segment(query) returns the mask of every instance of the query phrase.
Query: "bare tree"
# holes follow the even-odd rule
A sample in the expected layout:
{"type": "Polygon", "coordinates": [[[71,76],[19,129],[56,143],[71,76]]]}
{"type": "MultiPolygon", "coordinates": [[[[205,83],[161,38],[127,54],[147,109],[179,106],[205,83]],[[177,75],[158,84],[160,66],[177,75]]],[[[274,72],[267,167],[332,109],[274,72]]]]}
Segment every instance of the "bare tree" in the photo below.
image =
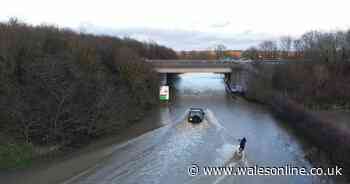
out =
{"type": "Polygon", "coordinates": [[[148,63],[142,61],[146,58],[151,59],[155,58],[164,59],[177,58],[176,52],[169,48],[153,43],[145,43],[129,38],[122,39],[117,37],[89,35],[48,25],[33,26],[22,23],[14,18],[5,23],[0,22],[0,135],[8,136],[10,141],[29,143],[36,145],[78,145],[91,138],[114,131],[119,131],[129,122],[141,117],[143,112],[157,103],[158,85],[158,75],[148,63]]]}
{"type": "Polygon", "coordinates": [[[318,44],[321,37],[321,33],[317,31],[309,31],[301,36],[300,40],[301,40],[303,48],[303,56],[308,59],[320,60],[320,49],[319,44],[318,44]]]}
{"type": "Polygon", "coordinates": [[[297,39],[293,41],[293,46],[295,53],[296,57],[299,57],[303,56],[304,47],[301,40],[299,39],[297,39]]]}
{"type": "Polygon", "coordinates": [[[215,46],[215,52],[217,59],[221,59],[224,58],[224,53],[226,49],[226,46],[222,44],[217,44],[219,45],[215,46]]]}
{"type": "Polygon", "coordinates": [[[261,43],[260,42],[259,47],[260,51],[262,51],[263,57],[266,58],[276,58],[277,56],[277,45],[275,41],[265,41],[261,43]]]}
{"type": "Polygon", "coordinates": [[[350,61],[350,31],[349,29],[346,33],[344,40],[345,38],[345,47],[344,52],[345,52],[344,56],[345,54],[344,60],[349,61],[350,61]]]}
{"type": "Polygon", "coordinates": [[[281,37],[279,41],[279,46],[282,53],[282,57],[284,58],[288,57],[289,54],[292,48],[292,44],[293,40],[292,37],[288,36],[283,36],[285,37],[281,37]]]}
{"type": "Polygon", "coordinates": [[[336,60],[339,61],[349,61],[350,55],[350,31],[345,32],[343,31],[337,31],[334,36],[335,41],[336,45],[335,44],[336,54],[336,60]]]}

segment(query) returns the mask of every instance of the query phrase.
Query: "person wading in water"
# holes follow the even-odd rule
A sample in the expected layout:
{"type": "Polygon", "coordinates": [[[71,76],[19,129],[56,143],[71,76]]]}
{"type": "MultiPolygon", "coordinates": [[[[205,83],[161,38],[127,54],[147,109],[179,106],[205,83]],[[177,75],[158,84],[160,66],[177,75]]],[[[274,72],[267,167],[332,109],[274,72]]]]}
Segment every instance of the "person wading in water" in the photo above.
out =
{"type": "Polygon", "coordinates": [[[233,158],[237,161],[242,159],[243,157],[243,152],[245,148],[246,144],[247,141],[245,137],[243,137],[240,141],[240,142],[238,150],[235,151],[234,156],[233,158]]]}
{"type": "Polygon", "coordinates": [[[239,148],[241,152],[245,149],[245,146],[247,141],[245,137],[242,137],[244,138],[240,140],[240,147],[239,148]]]}

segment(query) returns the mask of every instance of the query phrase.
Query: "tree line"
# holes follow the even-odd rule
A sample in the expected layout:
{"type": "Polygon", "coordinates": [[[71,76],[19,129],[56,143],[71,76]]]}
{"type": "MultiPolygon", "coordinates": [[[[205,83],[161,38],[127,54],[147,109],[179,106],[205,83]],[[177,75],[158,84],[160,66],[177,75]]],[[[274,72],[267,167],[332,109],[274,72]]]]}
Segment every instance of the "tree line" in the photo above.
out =
{"type": "MultiPolygon", "coordinates": [[[[328,121],[314,114],[314,111],[341,111],[350,109],[350,31],[327,32],[311,31],[304,34],[299,38],[283,37],[276,41],[264,41],[256,47],[252,47],[246,50],[243,55],[244,57],[255,61],[252,65],[256,72],[251,72],[248,78],[246,98],[261,102],[269,105],[277,117],[281,118],[314,145],[323,152],[313,151],[308,158],[313,159],[313,157],[319,158],[321,153],[328,157],[333,164],[338,165],[344,168],[350,168],[350,163],[348,157],[350,150],[350,140],[349,131],[344,124],[336,120],[328,121]],[[275,64],[271,64],[271,62],[262,62],[266,59],[288,59],[290,62],[279,62],[275,64]],[[338,149],[334,150],[328,145],[345,145],[338,149]]],[[[345,171],[345,175],[349,176],[349,172],[345,171]]]]}
{"type": "Polygon", "coordinates": [[[284,36],[277,40],[267,40],[260,43],[259,45],[248,48],[243,54],[243,57],[254,60],[265,59],[302,59],[318,61],[330,62],[335,62],[350,61],[350,30],[346,31],[329,32],[315,31],[310,31],[305,33],[298,38],[294,38],[290,36],[284,36]]]}
{"type": "Polygon", "coordinates": [[[143,59],[173,59],[178,57],[172,49],[153,43],[141,42],[131,38],[122,38],[109,36],[80,33],[68,29],[50,25],[43,25],[33,26],[12,18],[5,22],[0,23],[0,138],[7,137],[0,142],[23,142],[38,145],[76,145],[95,137],[112,132],[117,133],[120,129],[141,118],[143,113],[157,103],[158,91],[158,75],[145,63],[143,59]]]}

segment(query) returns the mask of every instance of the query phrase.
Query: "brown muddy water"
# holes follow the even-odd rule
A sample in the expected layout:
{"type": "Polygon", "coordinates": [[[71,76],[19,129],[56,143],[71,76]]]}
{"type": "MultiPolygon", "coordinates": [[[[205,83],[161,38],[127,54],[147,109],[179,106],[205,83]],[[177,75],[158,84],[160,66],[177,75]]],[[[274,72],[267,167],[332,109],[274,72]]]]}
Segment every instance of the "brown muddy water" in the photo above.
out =
{"type": "Polygon", "coordinates": [[[321,183],[343,183],[334,177],[316,176],[217,176],[206,176],[201,172],[195,176],[189,176],[188,168],[195,164],[200,167],[207,166],[223,166],[231,162],[239,138],[246,137],[248,141],[245,152],[245,166],[278,167],[291,166],[309,169],[314,166],[305,156],[311,146],[297,136],[279,120],[275,118],[266,107],[234,98],[226,92],[222,74],[182,74],[172,80],[171,89],[171,101],[160,106],[138,125],[126,131],[120,136],[103,140],[91,145],[87,148],[64,159],[60,159],[49,164],[42,164],[34,169],[7,175],[0,176],[6,183],[63,183],[68,184],[72,183],[87,184],[97,183],[106,184],[123,184],[148,183],[155,184],[172,183],[176,184],[185,183],[238,183],[242,184],[263,183],[269,184],[292,183],[298,184],[321,183]],[[191,124],[186,121],[186,113],[190,107],[201,107],[206,109],[206,119],[200,124],[191,124]]]}

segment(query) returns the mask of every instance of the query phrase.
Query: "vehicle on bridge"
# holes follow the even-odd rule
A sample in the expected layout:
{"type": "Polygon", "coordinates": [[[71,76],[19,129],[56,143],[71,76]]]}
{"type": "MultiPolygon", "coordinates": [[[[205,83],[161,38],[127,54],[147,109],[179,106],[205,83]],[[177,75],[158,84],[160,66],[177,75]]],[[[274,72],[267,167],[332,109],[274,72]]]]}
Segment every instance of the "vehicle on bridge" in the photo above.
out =
{"type": "Polygon", "coordinates": [[[205,114],[203,109],[201,108],[190,108],[190,110],[188,116],[188,122],[195,123],[199,123],[203,121],[204,117],[205,114]]]}

